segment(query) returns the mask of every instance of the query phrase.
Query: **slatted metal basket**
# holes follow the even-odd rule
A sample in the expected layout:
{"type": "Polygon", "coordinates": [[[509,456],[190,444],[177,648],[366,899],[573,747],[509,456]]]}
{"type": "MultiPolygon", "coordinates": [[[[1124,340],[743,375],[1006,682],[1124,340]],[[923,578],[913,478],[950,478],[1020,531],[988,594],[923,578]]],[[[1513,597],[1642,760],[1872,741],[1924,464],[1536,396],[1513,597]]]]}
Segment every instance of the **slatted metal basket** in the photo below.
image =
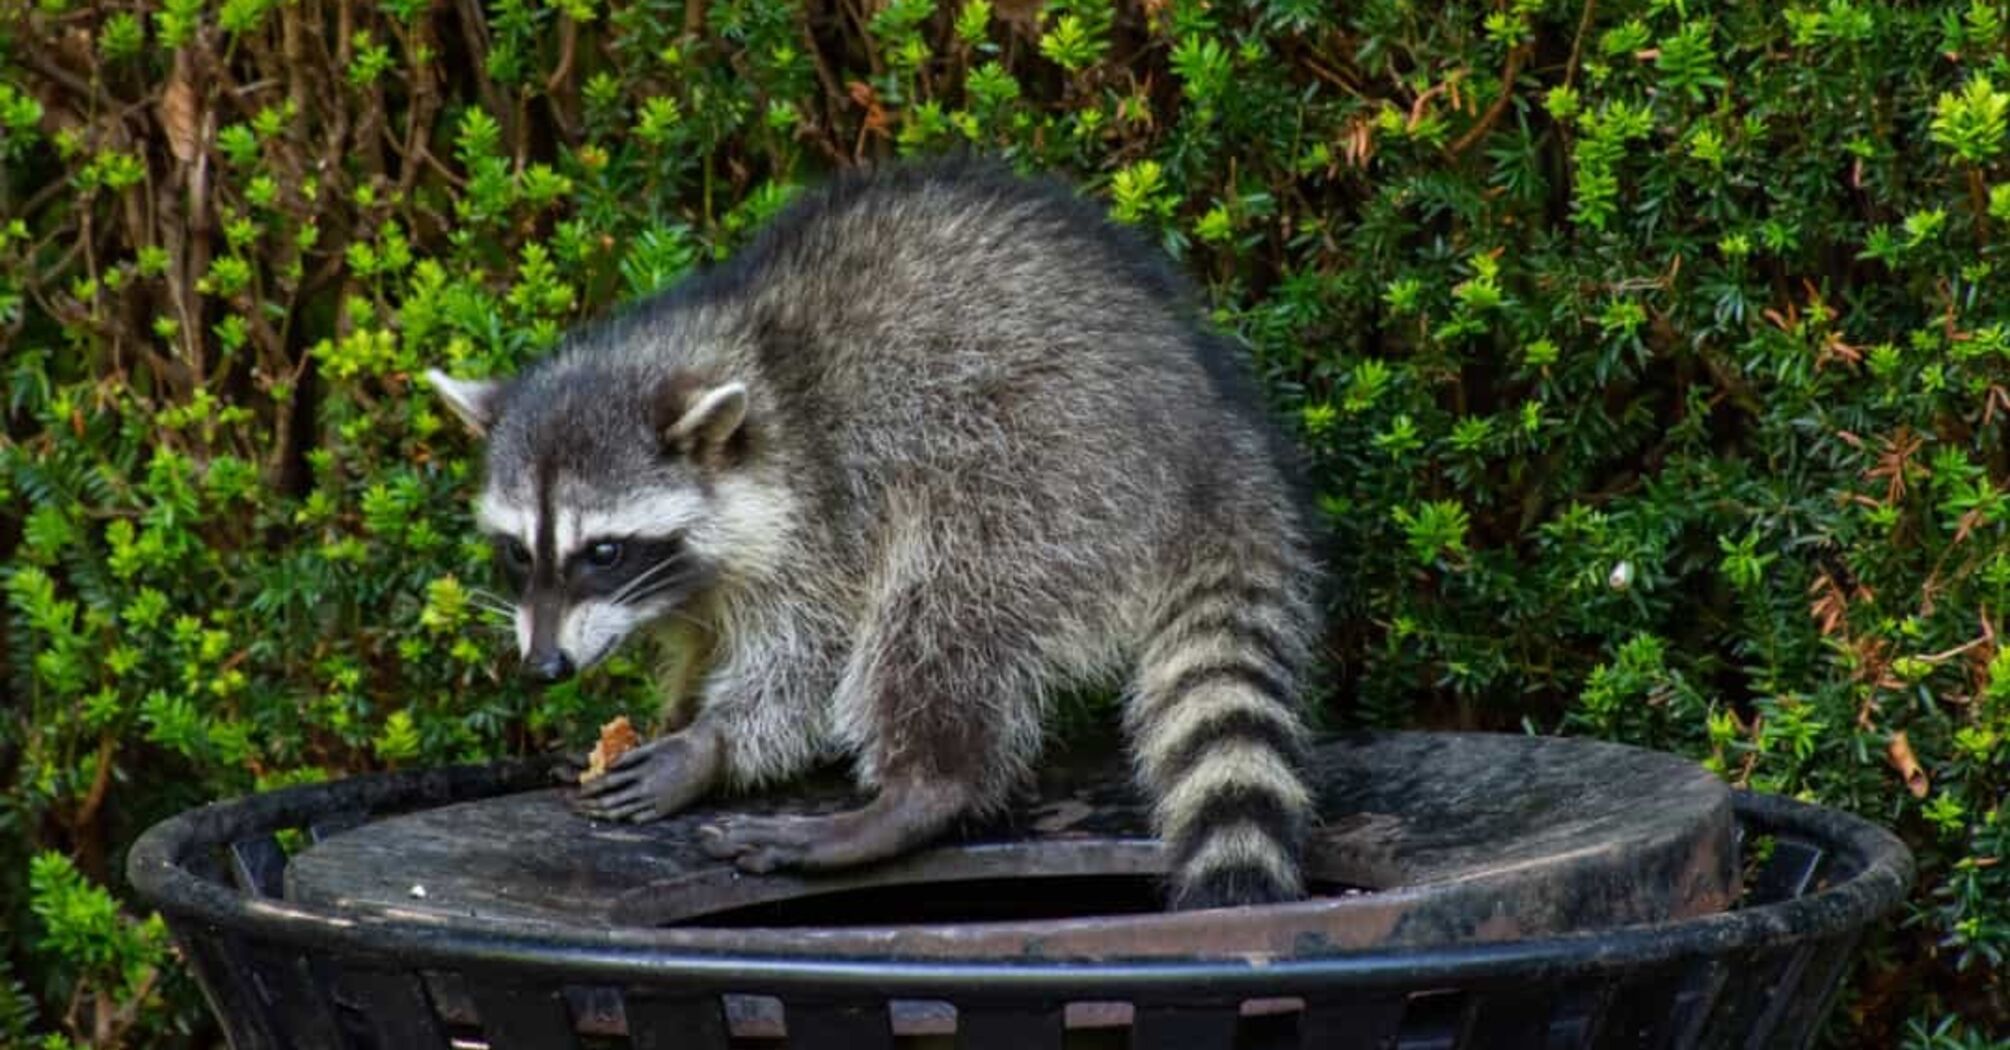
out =
{"type": "Polygon", "coordinates": [[[1901,900],[1912,880],[1911,856],[1890,833],[1845,814],[1770,796],[1738,794],[1734,807],[1750,871],[1731,911],[1662,923],[1464,946],[1338,951],[1318,944],[1284,958],[975,960],[789,957],[668,949],[657,931],[355,914],[283,899],[289,851],[366,820],[542,786],[546,772],[530,763],[371,776],[275,792],[193,810],[150,829],[130,852],[129,874],[142,895],[162,911],[235,1048],[694,1048],[1056,1047],[1213,1048],[1743,1047],[1807,1045],[1833,1001],[1860,935],[1901,900]]]}

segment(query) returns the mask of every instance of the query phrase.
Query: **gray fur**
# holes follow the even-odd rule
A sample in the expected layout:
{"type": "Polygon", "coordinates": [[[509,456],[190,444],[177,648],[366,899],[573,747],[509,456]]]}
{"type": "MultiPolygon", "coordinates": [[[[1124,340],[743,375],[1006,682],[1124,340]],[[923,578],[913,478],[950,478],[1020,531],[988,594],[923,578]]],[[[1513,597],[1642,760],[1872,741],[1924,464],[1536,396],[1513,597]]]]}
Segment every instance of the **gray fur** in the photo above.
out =
{"type": "MultiPolygon", "coordinates": [[[[696,724],[584,790],[582,805],[596,816],[654,819],[718,783],[740,788],[786,779],[823,757],[846,756],[882,800],[839,823],[728,822],[713,835],[714,851],[754,870],[856,863],[922,842],[960,815],[995,808],[1027,775],[1041,745],[1043,708],[1059,689],[1101,682],[1130,683],[1129,729],[1173,855],[1175,904],[1197,906],[1297,896],[1297,853],[1310,806],[1294,769],[1301,726],[1291,698],[1318,629],[1306,525],[1259,407],[1238,385],[1232,352],[1200,326],[1195,304],[1158,254],[1057,185],[1024,181],[982,163],[899,167],[840,179],[793,205],[734,260],[572,337],[559,352],[495,394],[488,434],[488,504],[512,508],[534,548],[540,515],[559,518],[552,550],[535,550],[547,593],[570,586],[562,557],[597,538],[567,533],[644,504],[676,516],[689,581],[629,616],[701,632],[711,660],[699,679],[696,724]],[[678,435],[674,416],[730,383],[745,384],[744,418],[678,435]]],[[[606,651],[565,654],[581,666],[606,651]]]]}

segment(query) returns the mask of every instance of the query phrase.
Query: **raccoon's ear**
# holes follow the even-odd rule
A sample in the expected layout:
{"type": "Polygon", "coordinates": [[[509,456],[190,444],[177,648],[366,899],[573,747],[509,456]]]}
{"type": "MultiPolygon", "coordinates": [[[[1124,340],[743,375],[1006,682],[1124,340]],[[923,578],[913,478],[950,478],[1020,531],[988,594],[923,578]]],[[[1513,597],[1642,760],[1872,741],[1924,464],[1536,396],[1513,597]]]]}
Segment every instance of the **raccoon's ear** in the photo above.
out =
{"type": "Polygon", "coordinates": [[[429,383],[440,395],[447,405],[475,435],[484,437],[495,421],[496,413],[505,384],[499,380],[466,380],[454,378],[437,369],[430,369],[425,373],[429,383]]]}
{"type": "Polygon", "coordinates": [[[745,419],[748,405],[748,392],[744,383],[735,381],[690,392],[672,421],[660,431],[665,448],[693,448],[717,449],[725,445],[740,428],[745,419]]]}

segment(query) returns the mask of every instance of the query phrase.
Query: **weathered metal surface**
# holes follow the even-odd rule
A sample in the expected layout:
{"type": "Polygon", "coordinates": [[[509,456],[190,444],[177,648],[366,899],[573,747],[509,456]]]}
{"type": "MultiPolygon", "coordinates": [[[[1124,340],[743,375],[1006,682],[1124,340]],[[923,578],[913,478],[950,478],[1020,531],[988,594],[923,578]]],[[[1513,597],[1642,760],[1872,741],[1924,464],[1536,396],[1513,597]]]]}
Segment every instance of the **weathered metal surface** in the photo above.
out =
{"type": "MultiPolygon", "coordinates": [[[[330,837],[294,859],[285,872],[288,899],[393,920],[546,924],[555,928],[650,927],[664,949],[845,957],[1069,959],[1216,958],[1263,960],[1378,947],[1474,943],[1707,914],[1727,907],[1737,888],[1730,796],[1722,784],[1695,766],[1666,755],[1585,741],[1484,734],[1387,734],[1328,742],[1314,752],[1313,771],[1326,821],[1315,836],[1308,865],[1316,884],[1364,889],[1263,909],[1166,914],[1139,892],[1056,908],[1039,898],[1090,892],[1126,875],[1141,887],[1164,867],[1137,800],[1120,777],[1059,778],[996,825],[965,829],[953,842],[871,869],[819,877],[742,875],[698,850],[694,830],[720,806],[650,825],[596,824],[571,812],[560,788],[489,798],[378,821],[330,837]],[[867,908],[873,887],[897,889],[899,905],[877,916],[786,925],[791,902],[845,891],[826,911],[867,908]],[[769,918],[756,926],[724,913],[766,905],[769,918]]],[[[852,803],[842,791],[724,802],[724,808],[815,813],[852,803]]]]}

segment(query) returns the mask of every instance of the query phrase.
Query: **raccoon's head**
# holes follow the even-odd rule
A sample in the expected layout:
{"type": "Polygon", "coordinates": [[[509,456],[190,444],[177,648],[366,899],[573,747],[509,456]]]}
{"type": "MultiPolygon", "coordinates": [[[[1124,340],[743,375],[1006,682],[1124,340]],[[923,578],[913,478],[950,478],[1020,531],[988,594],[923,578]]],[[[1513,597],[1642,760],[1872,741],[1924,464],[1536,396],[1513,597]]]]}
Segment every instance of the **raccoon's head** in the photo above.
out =
{"type": "Polygon", "coordinates": [[[457,416],[487,442],[487,477],[475,511],[478,525],[493,542],[502,572],[517,592],[515,626],[525,674],[547,681],[557,681],[602,659],[634,630],[680,608],[727,574],[762,562],[782,529],[776,495],[752,466],[748,387],[741,382],[701,377],[685,370],[656,375],[632,366],[561,360],[514,380],[463,380],[432,370],[427,378],[457,416]]]}

